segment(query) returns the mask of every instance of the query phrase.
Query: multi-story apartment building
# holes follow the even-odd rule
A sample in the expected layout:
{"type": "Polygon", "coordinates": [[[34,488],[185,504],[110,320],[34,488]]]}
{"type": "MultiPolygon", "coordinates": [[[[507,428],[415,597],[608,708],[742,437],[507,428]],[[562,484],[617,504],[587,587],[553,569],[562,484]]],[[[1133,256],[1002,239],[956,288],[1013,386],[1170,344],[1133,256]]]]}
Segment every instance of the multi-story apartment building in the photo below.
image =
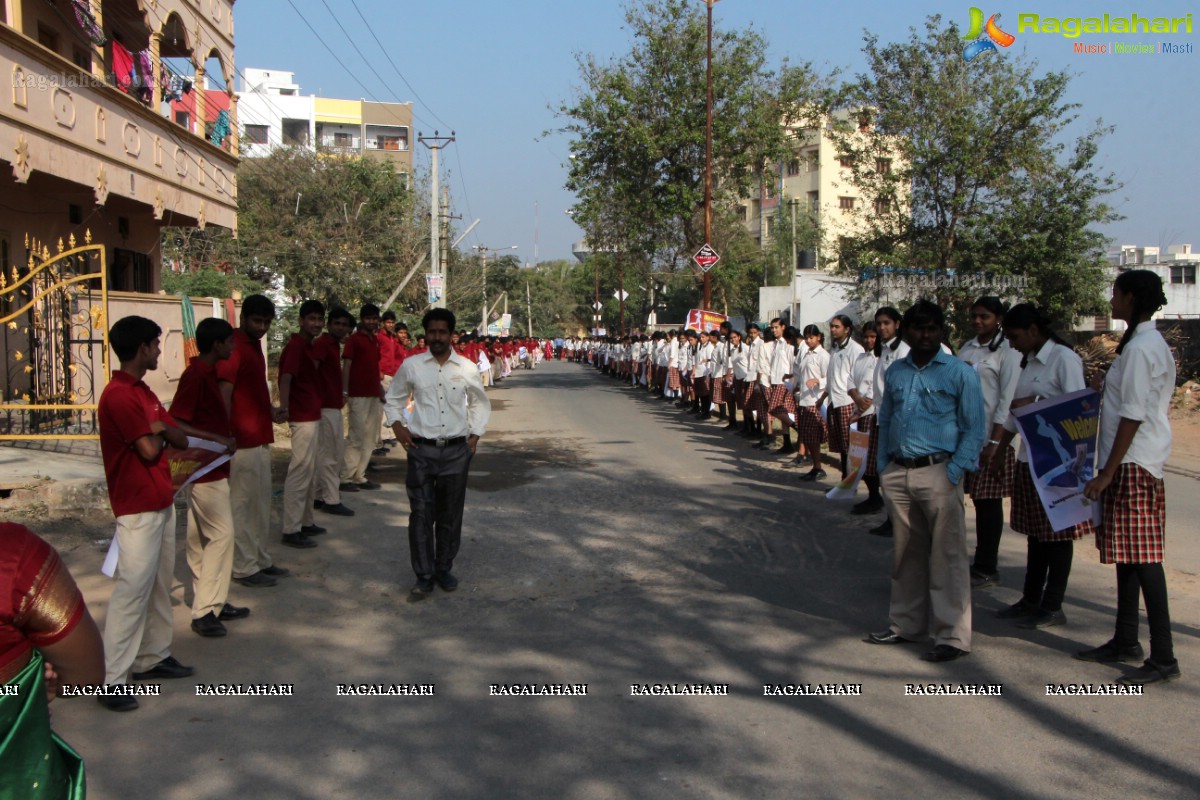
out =
{"type": "MultiPolygon", "coordinates": [[[[1132,269],[1145,269],[1155,272],[1162,279],[1167,303],[1155,317],[1163,319],[1200,318],[1200,285],[1197,281],[1197,273],[1200,268],[1200,254],[1193,252],[1192,244],[1170,244],[1164,253],[1159,246],[1122,245],[1109,251],[1107,257],[1113,279],[1121,271],[1132,269]]],[[[1092,327],[1097,330],[1123,329],[1123,324],[1106,316],[1097,316],[1092,327]]]]}
{"type": "MultiPolygon", "coordinates": [[[[176,344],[182,349],[179,301],[156,298],[160,288],[161,230],[166,226],[218,226],[236,231],[237,99],[227,97],[224,124],[209,139],[173,122],[163,98],[183,86],[164,60],[191,64],[188,79],[202,86],[206,68],[218,68],[229,86],[235,72],[233,0],[0,0],[0,70],[11,84],[0,93],[0,301],[1,334],[9,364],[26,365],[3,376],[1,402],[94,402],[105,380],[108,355],[102,334],[109,321],[132,311],[158,319],[164,330],[164,359],[178,375],[184,361],[169,358],[176,344]],[[102,254],[107,279],[98,278],[102,254]],[[83,372],[92,382],[85,387],[80,383],[83,372]],[[68,258],[58,253],[83,248],[68,258]]],[[[61,415],[48,412],[32,422],[28,413],[17,422],[5,411],[8,430],[31,425],[48,430],[61,415]]],[[[197,98],[202,119],[206,97],[197,98]]]]}
{"type": "Polygon", "coordinates": [[[383,103],[364,100],[343,100],[302,94],[292,72],[249,68],[244,71],[242,90],[238,94],[239,117],[242,127],[243,154],[252,157],[265,155],[280,146],[297,146],[340,155],[356,155],[386,161],[398,172],[407,175],[412,174],[412,103],[383,103]]]}

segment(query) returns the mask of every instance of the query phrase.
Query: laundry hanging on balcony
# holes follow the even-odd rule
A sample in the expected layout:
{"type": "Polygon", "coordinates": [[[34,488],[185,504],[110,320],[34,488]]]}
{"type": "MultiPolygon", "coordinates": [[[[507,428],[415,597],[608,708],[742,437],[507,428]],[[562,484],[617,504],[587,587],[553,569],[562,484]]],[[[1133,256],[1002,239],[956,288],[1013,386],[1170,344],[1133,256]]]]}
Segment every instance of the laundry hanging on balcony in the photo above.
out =
{"type": "Polygon", "coordinates": [[[209,138],[214,145],[220,146],[224,138],[231,134],[230,118],[228,110],[221,110],[218,114],[217,118],[212,127],[209,138]]]}
{"type": "MultiPolygon", "coordinates": [[[[98,46],[106,44],[108,40],[92,12],[89,0],[69,0],[69,4],[73,12],[74,19],[90,42],[98,46]]],[[[58,8],[54,6],[60,17],[66,17],[58,8]]]]}
{"type": "Polygon", "coordinates": [[[112,71],[114,80],[118,88],[126,93],[130,92],[134,71],[134,58],[132,53],[118,41],[112,41],[112,71]]]}

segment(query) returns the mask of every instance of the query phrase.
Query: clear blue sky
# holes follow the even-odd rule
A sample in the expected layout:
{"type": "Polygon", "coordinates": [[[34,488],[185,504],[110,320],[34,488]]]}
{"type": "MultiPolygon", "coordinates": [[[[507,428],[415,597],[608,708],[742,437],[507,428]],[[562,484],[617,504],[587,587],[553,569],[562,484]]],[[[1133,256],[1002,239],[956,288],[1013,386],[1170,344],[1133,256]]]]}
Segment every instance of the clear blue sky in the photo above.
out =
{"type": "MultiPolygon", "coordinates": [[[[550,108],[571,97],[579,80],[575,54],[592,53],[605,58],[627,52],[630,38],[623,26],[623,4],[614,0],[512,0],[508,2],[354,0],[404,79],[393,68],[349,0],[275,0],[236,4],[236,66],[293,70],[304,94],[397,102],[413,100],[416,131],[455,130],[458,141],[442,152],[443,180],[448,180],[460,230],[476,217],[482,221],[460,247],[506,248],[516,243],[521,261],[533,260],[537,204],[538,260],[570,257],[571,244],[583,235],[564,213],[574,200],[565,189],[567,142],[562,136],[541,134],[560,125],[550,108]],[[334,12],[367,60],[357,54],[335,21],[334,12]],[[333,49],[345,66],[338,63],[320,40],[333,49]]],[[[1085,56],[1072,53],[1072,42],[1173,41],[1200,50],[1200,7],[1178,0],[1114,0],[1110,3],[991,0],[992,5],[978,4],[989,15],[1003,5],[1002,27],[1016,34],[1018,12],[1063,17],[1102,15],[1182,16],[1194,11],[1193,35],[1087,35],[1074,40],[1057,35],[1020,35],[1016,44],[1048,70],[1070,68],[1075,74],[1069,99],[1082,105],[1079,133],[1098,117],[1118,128],[1103,143],[1099,161],[1125,184],[1113,201],[1125,218],[1103,230],[1117,242],[1151,246],[1190,241],[1200,250],[1200,217],[1195,192],[1200,186],[1200,52],[1168,56],[1085,56]]],[[[775,62],[787,58],[856,73],[864,68],[861,46],[864,27],[886,40],[904,38],[910,26],[922,27],[927,14],[940,13],[966,27],[970,2],[848,0],[834,4],[805,0],[720,0],[714,8],[718,27],[753,26],[768,40],[775,62]]],[[[428,152],[417,146],[417,170],[428,172],[428,152]]]]}

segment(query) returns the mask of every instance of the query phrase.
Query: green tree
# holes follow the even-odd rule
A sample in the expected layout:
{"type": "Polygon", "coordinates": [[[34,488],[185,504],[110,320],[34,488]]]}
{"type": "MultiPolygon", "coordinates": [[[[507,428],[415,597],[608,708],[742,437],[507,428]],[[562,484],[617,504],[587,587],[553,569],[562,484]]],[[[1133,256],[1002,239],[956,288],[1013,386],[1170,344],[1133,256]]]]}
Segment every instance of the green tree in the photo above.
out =
{"type": "Polygon", "coordinates": [[[874,34],[865,34],[865,49],[869,70],[848,87],[844,105],[854,111],[835,125],[835,141],[842,156],[852,161],[851,180],[865,196],[854,233],[833,244],[841,269],[867,278],[895,271],[920,274],[918,293],[934,297],[962,321],[968,304],[979,294],[1007,294],[1040,303],[1065,324],[1102,308],[1105,239],[1094,227],[1119,217],[1104,199],[1118,187],[1113,177],[1095,165],[1100,142],[1109,129],[1098,123],[1073,140],[1069,130],[1078,118],[1078,105],[1067,101],[1070,77],[1066,72],[1041,72],[1036,63],[1014,53],[987,53],[965,62],[961,29],[931,15],[922,34],[912,29],[907,41],[882,45],[874,34]]]}

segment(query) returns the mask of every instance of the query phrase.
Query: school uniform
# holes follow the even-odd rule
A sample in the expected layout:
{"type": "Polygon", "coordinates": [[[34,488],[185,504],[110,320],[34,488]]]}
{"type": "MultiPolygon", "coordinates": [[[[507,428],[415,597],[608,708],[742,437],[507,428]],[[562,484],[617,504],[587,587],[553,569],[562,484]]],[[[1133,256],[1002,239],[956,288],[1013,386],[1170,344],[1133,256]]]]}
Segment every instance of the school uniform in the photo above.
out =
{"type": "Polygon", "coordinates": [[[279,381],[290,375],[288,406],[288,421],[291,434],[291,457],[284,485],[282,531],[284,535],[299,533],[303,527],[313,526],[313,506],[322,403],[320,385],[311,341],[297,332],[291,336],[280,357],[279,381]]]}
{"type": "Polygon", "coordinates": [[[379,363],[380,351],[377,338],[361,328],[348,337],[342,351],[342,361],[350,363],[347,390],[349,413],[349,439],[345,452],[341,481],[345,483],[360,484],[367,482],[366,469],[382,423],[383,413],[379,363]]]}
{"type": "MultiPolygon", "coordinates": [[[[993,351],[988,343],[980,344],[976,337],[962,344],[958,356],[976,371],[980,378],[985,407],[985,441],[990,439],[994,425],[1002,425],[1007,421],[1011,404],[1015,396],[1021,373],[1021,354],[1011,347],[1006,339],[1002,339],[998,347],[993,351]]],[[[996,475],[984,464],[967,476],[966,492],[975,500],[997,499],[1012,496],[1016,470],[1016,447],[1008,446],[1003,455],[1001,470],[996,475]]]]}
{"type": "Polygon", "coordinates": [[[848,393],[853,365],[857,359],[864,351],[863,347],[850,336],[843,344],[832,343],[829,349],[830,357],[826,389],[830,401],[829,422],[829,451],[844,454],[849,451],[849,428],[850,422],[856,411],[856,406],[848,393]]]}
{"type": "Polygon", "coordinates": [[[798,440],[807,445],[819,445],[827,440],[827,427],[816,403],[825,390],[829,363],[829,354],[821,344],[812,350],[805,345],[796,359],[793,372],[796,383],[797,422],[798,440]],[[808,383],[815,380],[819,383],[809,388],[808,383]]]}
{"type": "MultiPolygon", "coordinates": [[[[874,383],[874,373],[878,360],[873,351],[865,351],[858,356],[852,368],[850,378],[850,384],[860,396],[869,400],[873,400],[874,383]]],[[[853,404],[858,417],[856,423],[860,432],[869,434],[876,428],[876,409],[873,402],[865,411],[859,411],[857,403],[853,404]]],[[[868,465],[877,455],[878,440],[875,436],[876,449],[872,449],[868,446],[867,460],[868,465]]]]}
{"type": "Polygon", "coordinates": [[[785,340],[781,338],[774,340],[766,345],[767,376],[768,385],[766,405],[769,413],[787,423],[788,415],[794,415],[796,410],[795,399],[792,393],[784,383],[784,376],[790,373],[796,349],[785,340]]]}
{"type": "Polygon", "coordinates": [[[342,391],[341,344],[332,334],[326,332],[313,341],[313,356],[316,362],[321,396],[321,411],[314,497],[327,505],[336,506],[341,503],[340,483],[345,447],[345,426],[343,416],[345,401],[342,391]]]}

